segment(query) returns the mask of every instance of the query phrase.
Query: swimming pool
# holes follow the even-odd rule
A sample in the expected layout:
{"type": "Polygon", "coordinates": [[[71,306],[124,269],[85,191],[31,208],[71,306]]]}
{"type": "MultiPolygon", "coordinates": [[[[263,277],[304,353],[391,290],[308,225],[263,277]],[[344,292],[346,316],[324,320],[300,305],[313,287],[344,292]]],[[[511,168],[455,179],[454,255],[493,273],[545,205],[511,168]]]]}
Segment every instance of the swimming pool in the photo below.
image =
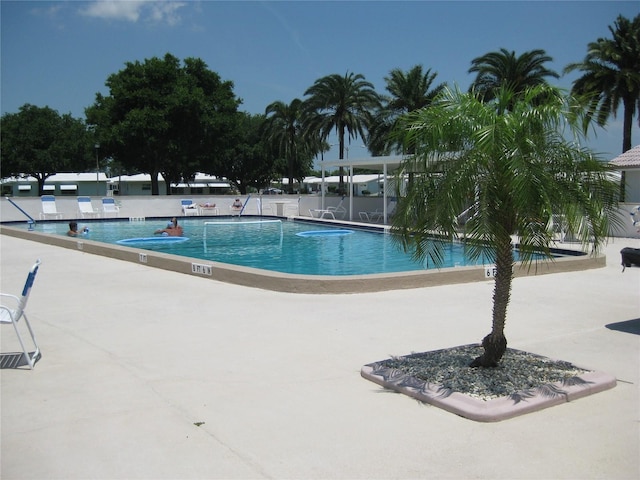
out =
{"type": "MultiPolygon", "coordinates": [[[[83,254],[90,254],[199,277],[205,279],[274,291],[305,294],[335,294],[376,292],[475,282],[491,281],[492,266],[457,266],[442,269],[430,268],[415,263],[407,268],[414,269],[385,273],[357,274],[302,274],[265,270],[262,266],[252,267],[179,255],[171,246],[165,244],[160,248],[149,249],[96,241],[101,228],[113,234],[111,242],[124,238],[149,238],[153,231],[166,225],[166,216],[164,220],[146,218],[146,222],[116,220],[80,221],[90,227],[90,234],[77,237],[66,237],[67,221],[51,222],[38,222],[34,231],[30,231],[24,223],[0,223],[0,234],[57,247],[76,250],[83,254]]],[[[315,241],[320,244],[302,243],[298,249],[288,248],[302,261],[320,254],[323,259],[330,258],[328,244],[322,244],[322,237],[352,238],[362,227],[379,230],[383,227],[374,227],[346,222],[296,219],[282,222],[282,235],[274,232],[275,227],[270,225],[271,233],[260,240],[264,244],[252,245],[259,257],[274,257],[290,246],[288,237],[315,241]],[[285,235],[286,225],[298,225],[301,231],[319,231],[331,229],[354,230],[353,233],[334,235],[309,234],[305,236],[285,235]]],[[[536,262],[529,268],[515,265],[514,277],[576,271],[603,267],[607,264],[605,255],[589,256],[580,251],[564,249],[557,251],[562,255],[551,262],[536,262]]],[[[247,237],[236,235],[215,243],[207,234],[207,247],[238,253],[237,247],[247,242],[247,237]]],[[[181,219],[190,238],[183,243],[189,244],[195,239],[204,240],[203,221],[213,221],[201,216],[199,220],[181,219]],[[195,229],[191,232],[192,222],[195,229]]],[[[349,246],[342,241],[333,244],[333,253],[343,260],[349,256],[353,258],[358,251],[364,251],[360,244],[349,246]]],[[[364,258],[364,264],[370,266],[388,260],[388,250],[374,250],[364,258]]],[[[371,234],[395,251],[399,250],[387,234],[371,234]]],[[[217,221],[229,221],[229,218],[221,217],[217,221]]],[[[204,251],[204,243],[199,247],[204,251]]]]}
{"type": "MultiPolygon", "coordinates": [[[[301,221],[265,220],[258,217],[245,217],[240,219],[184,219],[180,221],[184,231],[184,238],[154,236],[153,231],[166,227],[166,220],[148,220],[144,222],[112,221],[83,222],[89,229],[89,233],[76,238],[108,243],[205,260],[292,274],[337,276],[383,274],[398,272],[416,271],[437,268],[431,261],[420,263],[413,260],[410,254],[404,252],[389,234],[341,226],[322,225],[301,221]]],[[[486,257],[478,262],[471,262],[465,257],[463,243],[451,243],[446,253],[443,268],[491,263],[486,257]]],[[[62,223],[37,223],[36,230],[44,233],[66,236],[67,225],[62,223]]]]}

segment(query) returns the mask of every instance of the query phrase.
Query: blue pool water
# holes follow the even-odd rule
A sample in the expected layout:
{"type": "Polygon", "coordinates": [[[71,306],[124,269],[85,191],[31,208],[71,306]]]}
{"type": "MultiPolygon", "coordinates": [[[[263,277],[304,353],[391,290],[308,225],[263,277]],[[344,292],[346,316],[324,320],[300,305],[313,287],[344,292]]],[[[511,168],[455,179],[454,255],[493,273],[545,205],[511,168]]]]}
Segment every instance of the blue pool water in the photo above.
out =
{"type": "MultiPolygon", "coordinates": [[[[412,271],[436,267],[431,262],[421,263],[415,262],[408,253],[404,253],[388,234],[355,229],[336,228],[311,223],[287,221],[260,221],[257,217],[238,220],[225,219],[182,219],[180,223],[188,240],[172,241],[170,237],[153,236],[153,231],[166,227],[166,220],[148,220],[144,222],[112,221],[87,221],[80,224],[89,227],[89,233],[81,237],[91,240],[115,244],[123,240],[131,247],[286,273],[341,276],[412,271]]],[[[443,268],[475,264],[465,259],[462,245],[453,243],[447,252],[443,268]]],[[[68,229],[67,223],[37,223],[36,230],[45,233],[65,235],[68,229]]],[[[475,263],[490,263],[486,260],[475,263]]]]}

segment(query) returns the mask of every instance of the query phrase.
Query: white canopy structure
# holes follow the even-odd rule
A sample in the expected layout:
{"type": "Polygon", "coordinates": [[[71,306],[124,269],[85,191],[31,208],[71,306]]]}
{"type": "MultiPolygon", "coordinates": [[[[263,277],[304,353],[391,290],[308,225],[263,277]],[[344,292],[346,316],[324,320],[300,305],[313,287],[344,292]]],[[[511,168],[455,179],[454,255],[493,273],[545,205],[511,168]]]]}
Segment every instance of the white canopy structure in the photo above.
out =
{"type": "Polygon", "coordinates": [[[383,214],[384,222],[387,223],[388,217],[387,206],[389,202],[387,197],[388,193],[387,183],[389,174],[394,172],[400,165],[405,157],[397,155],[395,156],[381,156],[371,157],[353,158],[334,160],[324,160],[321,162],[322,180],[322,209],[325,209],[325,173],[326,169],[333,169],[343,167],[348,169],[349,184],[353,186],[349,190],[349,220],[353,220],[353,193],[354,176],[353,172],[354,168],[360,168],[381,171],[384,183],[383,196],[383,214]]]}

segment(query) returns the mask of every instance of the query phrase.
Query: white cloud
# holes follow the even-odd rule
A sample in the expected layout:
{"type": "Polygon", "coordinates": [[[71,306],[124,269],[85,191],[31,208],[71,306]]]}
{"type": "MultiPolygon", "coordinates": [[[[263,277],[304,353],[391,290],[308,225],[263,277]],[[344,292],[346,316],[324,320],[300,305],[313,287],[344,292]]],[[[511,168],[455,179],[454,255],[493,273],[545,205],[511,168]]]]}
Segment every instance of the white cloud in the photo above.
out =
{"type": "Polygon", "coordinates": [[[81,14],[91,17],[113,20],[121,20],[135,22],[139,19],[141,10],[144,2],[137,0],[127,0],[123,1],[115,0],[99,0],[88,4],[87,7],[81,10],[81,14]]]}
{"type": "Polygon", "coordinates": [[[88,4],[86,7],[80,10],[81,15],[108,20],[126,21],[135,23],[141,20],[156,23],[164,23],[173,26],[180,22],[179,9],[186,6],[187,2],[155,0],[98,0],[88,4]]]}
{"type": "Polygon", "coordinates": [[[161,1],[150,3],[150,15],[152,21],[160,23],[166,23],[171,26],[173,26],[179,23],[181,19],[177,10],[187,5],[185,2],[161,1]]]}

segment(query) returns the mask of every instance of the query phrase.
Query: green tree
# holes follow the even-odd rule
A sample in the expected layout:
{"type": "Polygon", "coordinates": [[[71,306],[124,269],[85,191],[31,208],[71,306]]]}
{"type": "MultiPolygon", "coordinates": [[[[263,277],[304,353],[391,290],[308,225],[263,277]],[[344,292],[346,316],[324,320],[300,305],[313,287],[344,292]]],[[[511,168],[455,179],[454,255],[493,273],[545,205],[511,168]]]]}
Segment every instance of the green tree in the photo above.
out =
{"type": "Polygon", "coordinates": [[[284,158],[287,165],[288,185],[290,194],[293,190],[293,181],[300,178],[300,174],[310,169],[313,155],[312,146],[307,140],[303,124],[304,120],[303,102],[299,99],[295,99],[289,104],[279,101],[274,102],[267,106],[265,112],[267,117],[264,128],[265,135],[272,149],[280,158],[284,158]]]}
{"type": "MultiPolygon", "coordinates": [[[[564,72],[582,71],[583,75],[573,82],[572,94],[587,96],[589,118],[595,116],[598,125],[605,126],[610,114],[615,117],[621,102],[623,106],[623,154],[633,146],[631,137],[633,117],[636,111],[640,112],[640,14],[631,20],[619,15],[613,27],[609,26],[612,38],[599,38],[594,42],[588,44],[588,53],[582,62],[568,64],[564,72]]],[[[640,113],[638,120],[640,125],[640,113]]]]}
{"type": "Polygon", "coordinates": [[[390,95],[383,98],[383,104],[374,117],[372,125],[369,130],[368,147],[374,155],[388,154],[394,151],[398,153],[404,153],[400,144],[393,144],[391,133],[395,128],[399,118],[404,114],[429,106],[447,84],[443,83],[433,86],[438,72],[431,73],[431,69],[427,69],[424,73],[422,65],[417,65],[405,72],[400,69],[393,69],[385,79],[386,89],[390,95]]]}
{"type": "Polygon", "coordinates": [[[236,184],[242,195],[246,194],[249,186],[259,189],[267,185],[274,176],[274,166],[273,157],[270,153],[269,147],[261,135],[265,119],[264,115],[252,115],[241,111],[239,115],[241,120],[238,125],[237,139],[234,145],[228,152],[225,160],[214,174],[223,175],[236,184]]]}
{"type": "Polygon", "coordinates": [[[158,174],[162,174],[170,194],[170,183],[191,177],[198,169],[214,170],[233,144],[238,121],[237,108],[240,102],[234,95],[232,82],[221,80],[218,74],[209,70],[201,59],[187,58],[182,67],[177,57],[167,54],[162,60],[156,57],[140,62],[127,63],[125,69],[109,76],[106,82],[110,92],[108,97],[98,93],[94,104],[86,109],[87,121],[94,127],[100,140],[101,150],[128,168],[151,174],[152,194],[159,195],[158,174]]]}
{"type": "MultiPolygon", "coordinates": [[[[380,97],[375,91],[373,85],[361,74],[347,73],[343,76],[334,74],[320,78],[309,88],[304,93],[309,96],[305,102],[307,132],[318,135],[322,144],[333,130],[337,133],[339,145],[339,158],[344,159],[345,141],[345,133],[349,142],[359,136],[364,139],[365,133],[371,122],[373,112],[380,107],[380,97]]],[[[339,186],[340,193],[345,193],[343,177],[344,170],[341,166],[339,186]]]]}
{"type": "Polygon", "coordinates": [[[2,177],[24,175],[29,175],[37,179],[39,196],[43,194],[45,180],[58,172],[85,171],[93,167],[92,146],[92,137],[88,131],[83,120],[74,118],[69,114],[62,115],[49,107],[42,107],[26,104],[19,108],[19,113],[8,113],[3,115],[0,121],[0,130],[2,134],[2,141],[0,145],[0,160],[2,171],[2,177]]]}
{"type": "Polygon", "coordinates": [[[502,89],[506,88],[516,93],[514,100],[527,89],[534,86],[547,84],[547,77],[560,78],[556,72],[545,67],[544,63],[552,61],[551,57],[547,56],[545,51],[540,49],[524,52],[521,56],[516,56],[515,52],[503,48],[496,52],[490,52],[472,60],[472,66],[467,72],[477,74],[469,89],[485,101],[491,101],[502,89]]]}
{"type": "Polygon", "coordinates": [[[507,343],[504,331],[514,269],[514,244],[511,236],[518,236],[520,259],[530,268],[537,252],[548,258],[553,240],[553,217],[560,218],[584,245],[591,243],[595,253],[609,233],[610,223],[619,224],[615,217],[617,185],[608,178],[608,167],[587,150],[564,138],[566,125],[578,139],[582,135],[583,110],[556,89],[542,85],[515,93],[506,88],[496,91],[491,102],[483,102],[473,94],[447,90],[431,107],[409,114],[399,135],[417,154],[404,162],[402,174],[416,172],[414,180],[407,185],[406,195],[398,204],[392,227],[405,249],[411,250],[416,258],[423,260],[428,257],[440,265],[443,256],[441,240],[433,239],[433,232],[438,232],[448,239],[456,237],[459,229],[457,218],[466,209],[471,215],[465,226],[465,245],[471,258],[488,257],[496,266],[493,300],[492,330],[483,340],[484,354],[473,361],[472,366],[496,366],[505,352],[507,343]]]}

